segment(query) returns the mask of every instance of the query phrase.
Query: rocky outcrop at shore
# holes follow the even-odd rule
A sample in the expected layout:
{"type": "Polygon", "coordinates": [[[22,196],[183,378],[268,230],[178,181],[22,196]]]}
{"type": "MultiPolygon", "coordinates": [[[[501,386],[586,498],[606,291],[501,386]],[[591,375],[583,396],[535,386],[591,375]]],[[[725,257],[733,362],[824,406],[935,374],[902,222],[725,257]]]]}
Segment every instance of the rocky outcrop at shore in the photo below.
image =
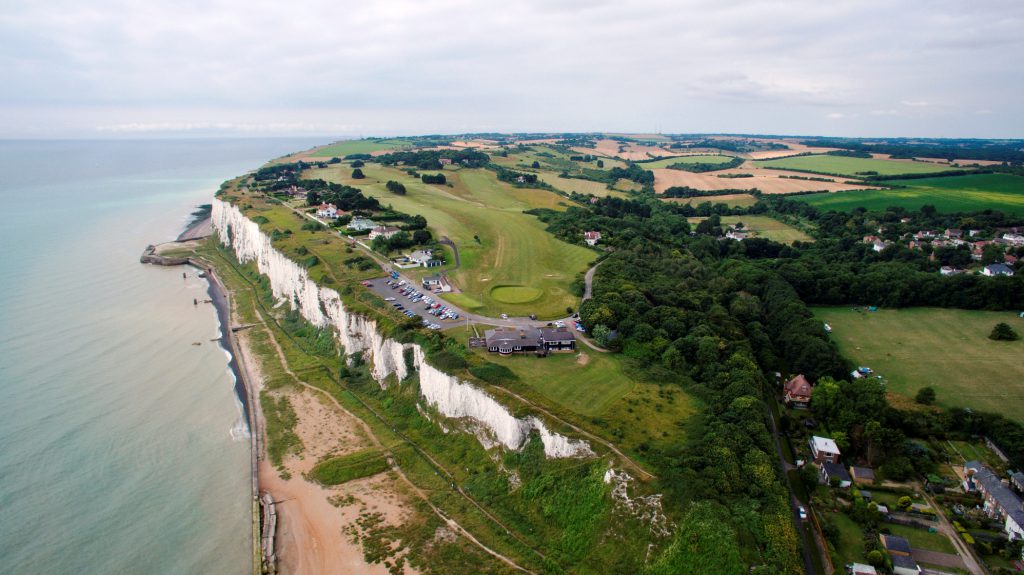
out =
{"type": "Polygon", "coordinates": [[[548,458],[591,456],[593,452],[587,442],[552,432],[542,420],[535,416],[515,417],[509,409],[483,390],[433,367],[427,361],[423,350],[418,344],[404,344],[381,335],[376,320],[348,312],[336,290],[317,286],[306,270],[274,248],[269,237],[261,232],[258,225],[231,204],[215,199],[212,208],[212,227],[222,243],[231,247],[240,262],[255,262],[259,271],[268,278],[274,297],[287,302],[312,324],[321,328],[333,328],[346,353],[361,353],[372,366],[371,375],[383,388],[388,377],[392,375],[401,380],[411,375],[405,359],[407,349],[412,353],[412,368],[419,373],[421,398],[444,417],[461,420],[469,419],[489,437],[479,439],[486,446],[498,443],[510,449],[519,450],[535,429],[539,434],[548,458]]]}

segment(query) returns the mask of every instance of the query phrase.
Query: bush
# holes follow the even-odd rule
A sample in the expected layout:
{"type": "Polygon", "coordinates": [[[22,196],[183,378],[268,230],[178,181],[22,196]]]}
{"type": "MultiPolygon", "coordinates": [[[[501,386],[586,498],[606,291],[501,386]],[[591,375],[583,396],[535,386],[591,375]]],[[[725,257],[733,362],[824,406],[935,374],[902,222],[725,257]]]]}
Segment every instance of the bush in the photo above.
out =
{"type": "Polygon", "coordinates": [[[920,389],[916,394],[915,401],[919,404],[926,405],[930,405],[934,403],[936,398],[936,393],[933,387],[927,386],[920,389]]]}
{"type": "Polygon", "coordinates": [[[371,476],[386,471],[388,467],[383,453],[376,449],[369,449],[342,456],[324,460],[319,463],[311,470],[310,475],[315,481],[325,485],[336,485],[359,478],[371,476]]]}
{"type": "Polygon", "coordinates": [[[995,325],[989,337],[990,339],[998,341],[1014,341],[1020,338],[1019,336],[1013,328],[1008,324],[1004,322],[1000,322],[995,325]]]}
{"type": "Polygon", "coordinates": [[[365,176],[361,169],[357,168],[353,170],[351,177],[354,179],[363,179],[366,177],[365,176]]]}
{"type": "Polygon", "coordinates": [[[466,368],[468,364],[465,359],[447,350],[443,350],[431,354],[429,358],[431,364],[439,370],[448,372],[466,368]]]}

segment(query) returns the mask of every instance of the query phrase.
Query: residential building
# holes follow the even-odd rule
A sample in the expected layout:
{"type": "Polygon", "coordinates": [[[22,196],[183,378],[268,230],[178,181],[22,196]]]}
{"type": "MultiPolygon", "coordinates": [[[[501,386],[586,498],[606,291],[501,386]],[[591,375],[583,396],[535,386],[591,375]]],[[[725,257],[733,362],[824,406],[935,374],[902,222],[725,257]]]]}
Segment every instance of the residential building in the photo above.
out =
{"type": "Polygon", "coordinates": [[[1011,475],[1011,484],[1019,491],[1024,492],[1024,472],[1017,472],[1011,475]]]}
{"type": "Polygon", "coordinates": [[[840,487],[844,488],[852,486],[852,478],[843,465],[839,463],[832,463],[825,461],[820,464],[819,475],[820,482],[830,486],[832,478],[838,478],[840,487]]]}
{"type": "Polygon", "coordinates": [[[748,238],[748,231],[731,228],[725,233],[725,238],[738,241],[742,241],[748,238]]]}
{"type": "Polygon", "coordinates": [[[1024,246],[1024,234],[1018,233],[1007,233],[1001,237],[1011,245],[1016,246],[1024,246]]]}
{"type": "Polygon", "coordinates": [[[880,537],[883,547],[887,550],[893,565],[893,571],[895,575],[918,575],[922,571],[912,556],[912,549],[908,540],[902,537],[891,535],[881,534],[880,537]]]}
{"type": "Polygon", "coordinates": [[[410,262],[422,267],[432,268],[433,267],[437,267],[443,264],[442,260],[435,259],[432,252],[428,250],[417,250],[408,255],[407,257],[410,262]]]}
{"type": "Polygon", "coordinates": [[[851,575],[877,575],[877,571],[873,566],[859,563],[853,563],[851,566],[851,575]]]}
{"type": "Polygon", "coordinates": [[[1002,263],[998,263],[985,266],[981,273],[986,276],[992,277],[997,276],[1013,276],[1015,271],[1007,265],[1002,263]]]}
{"type": "Polygon", "coordinates": [[[575,351],[575,335],[566,328],[516,328],[506,327],[485,331],[486,346],[489,352],[496,352],[503,355],[508,355],[518,353],[545,353],[557,351],[575,351]]]}
{"type": "Polygon", "coordinates": [[[318,217],[327,218],[333,219],[337,217],[338,211],[334,204],[326,203],[322,203],[318,208],[316,213],[318,217]]]}
{"type": "Polygon", "coordinates": [[[963,235],[963,230],[959,229],[954,228],[950,229],[945,229],[944,235],[948,238],[961,238],[963,235]]]}
{"type": "Polygon", "coordinates": [[[368,238],[369,240],[373,240],[378,237],[382,237],[388,239],[401,231],[398,227],[378,226],[371,229],[368,238]]]}
{"type": "Polygon", "coordinates": [[[453,161],[449,158],[439,158],[439,162],[442,166],[451,165],[453,161]]]}
{"type": "Polygon", "coordinates": [[[984,499],[983,508],[990,517],[1003,520],[1003,528],[1006,535],[1012,540],[1024,539],[1024,504],[1020,498],[990,468],[976,460],[971,460],[964,465],[964,474],[965,478],[963,484],[966,491],[980,493],[984,499]]]}
{"type": "Polygon", "coordinates": [[[938,235],[934,231],[924,230],[925,231],[920,231],[914,234],[914,238],[920,241],[923,240],[929,240],[934,238],[938,235]]]}
{"type": "Polygon", "coordinates": [[[850,466],[850,472],[853,482],[860,484],[873,484],[875,480],[875,474],[872,468],[865,467],[850,466]]]}
{"type": "Polygon", "coordinates": [[[601,238],[601,232],[597,231],[585,231],[584,234],[584,239],[588,246],[595,246],[601,238]]]}
{"type": "Polygon", "coordinates": [[[355,231],[361,231],[370,230],[378,226],[375,222],[366,218],[356,217],[351,220],[347,226],[348,229],[355,231]]]}
{"type": "Polygon", "coordinates": [[[940,274],[944,276],[949,276],[964,273],[964,270],[949,266],[942,266],[940,269],[940,274]]]}
{"type": "Polygon", "coordinates": [[[838,463],[841,452],[833,439],[824,437],[813,436],[809,443],[811,449],[813,460],[817,463],[827,462],[832,463],[838,463]]]}
{"type": "Polygon", "coordinates": [[[786,403],[795,407],[806,408],[810,404],[812,393],[812,387],[810,383],[803,374],[799,374],[784,383],[783,389],[784,391],[784,399],[786,403]]]}

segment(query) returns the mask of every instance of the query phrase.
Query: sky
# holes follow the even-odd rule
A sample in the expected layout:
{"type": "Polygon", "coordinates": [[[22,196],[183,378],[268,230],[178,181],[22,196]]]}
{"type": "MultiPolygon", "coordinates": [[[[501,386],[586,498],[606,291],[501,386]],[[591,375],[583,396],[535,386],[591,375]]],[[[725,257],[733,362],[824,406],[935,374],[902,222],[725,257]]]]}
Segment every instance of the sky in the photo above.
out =
{"type": "Polygon", "coordinates": [[[902,0],[759,1],[447,0],[432,1],[264,0],[0,0],[0,138],[64,138],[317,135],[347,137],[448,133],[577,131],[1005,138],[1024,138],[1024,1],[902,0]]]}

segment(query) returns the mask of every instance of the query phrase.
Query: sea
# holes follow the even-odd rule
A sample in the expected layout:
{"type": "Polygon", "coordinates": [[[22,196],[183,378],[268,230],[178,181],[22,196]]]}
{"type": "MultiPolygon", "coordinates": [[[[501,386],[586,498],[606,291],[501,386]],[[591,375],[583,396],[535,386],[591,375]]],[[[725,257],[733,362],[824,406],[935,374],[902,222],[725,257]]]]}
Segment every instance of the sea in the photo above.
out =
{"type": "Polygon", "coordinates": [[[68,141],[0,141],[0,572],[24,574],[239,574],[251,572],[249,435],[228,363],[229,353],[215,341],[221,330],[213,305],[192,303],[207,298],[207,282],[189,267],[162,268],[138,263],[145,245],[172,240],[185,228],[195,207],[209,202],[222,181],[260,166],[264,161],[323,142],[306,139],[236,139],[68,141]]]}

